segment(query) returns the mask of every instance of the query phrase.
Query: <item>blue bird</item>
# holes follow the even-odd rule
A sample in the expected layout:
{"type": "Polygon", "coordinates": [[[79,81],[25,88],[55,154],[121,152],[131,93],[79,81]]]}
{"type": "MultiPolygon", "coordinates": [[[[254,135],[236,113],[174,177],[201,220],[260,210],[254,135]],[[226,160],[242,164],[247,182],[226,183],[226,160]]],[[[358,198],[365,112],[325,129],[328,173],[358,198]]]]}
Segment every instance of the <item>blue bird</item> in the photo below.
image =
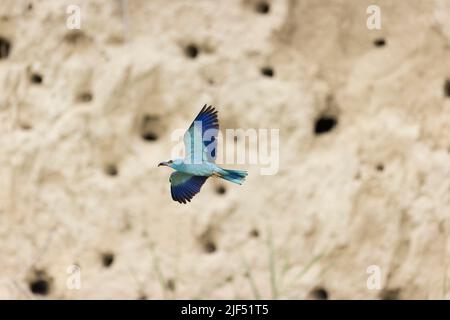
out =
{"type": "Polygon", "coordinates": [[[247,175],[247,171],[223,169],[215,164],[216,154],[217,138],[219,127],[217,115],[217,111],[211,106],[204,105],[203,107],[186,132],[183,139],[186,152],[185,158],[180,158],[159,163],[158,167],[163,166],[172,167],[175,171],[170,176],[171,191],[172,199],[181,203],[190,202],[193,197],[199,192],[202,186],[209,177],[218,177],[241,185],[247,175]]]}

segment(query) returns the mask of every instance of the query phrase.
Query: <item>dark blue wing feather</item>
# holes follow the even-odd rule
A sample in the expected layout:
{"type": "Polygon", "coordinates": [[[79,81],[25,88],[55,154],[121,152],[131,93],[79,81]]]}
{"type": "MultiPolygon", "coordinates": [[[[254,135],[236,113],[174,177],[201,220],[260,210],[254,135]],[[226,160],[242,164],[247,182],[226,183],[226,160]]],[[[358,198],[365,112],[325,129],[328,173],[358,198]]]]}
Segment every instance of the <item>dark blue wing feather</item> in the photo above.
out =
{"type": "Polygon", "coordinates": [[[202,186],[208,177],[200,176],[196,176],[184,173],[179,172],[175,172],[170,175],[171,191],[172,199],[181,203],[191,202],[190,201],[200,190],[202,186]]]}
{"type": "Polygon", "coordinates": [[[187,131],[185,135],[184,141],[186,149],[187,159],[193,163],[197,163],[206,160],[213,162],[216,158],[216,154],[217,138],[219,127],[217,112],[212,106],[203,105],[204,106],[196,117],[187,131]],[[201,124],[201,133],[199,129],[201,124]]]}

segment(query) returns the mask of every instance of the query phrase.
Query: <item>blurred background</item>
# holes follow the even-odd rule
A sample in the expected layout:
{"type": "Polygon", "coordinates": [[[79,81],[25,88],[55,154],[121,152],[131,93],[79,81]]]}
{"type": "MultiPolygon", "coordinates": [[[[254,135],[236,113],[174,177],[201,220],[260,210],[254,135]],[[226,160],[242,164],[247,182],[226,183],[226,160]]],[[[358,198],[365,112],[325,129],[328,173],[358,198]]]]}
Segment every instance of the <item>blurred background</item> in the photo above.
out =
{"type": "Polygon", "coordinates": [[[255,299],[440,299],[449,298],[450,241],[449,236],[450,194],[450,0],[380,1],[350,0],[229,0],[225,1],[101,0],[1,0],[0,13],[0,298],[7,299],[255,299]],[[182,205],[170,199],[169,170],[156,165],[171,156],[173,130],[187,128],[204,103],[218,108],[221,128],[280,129],[279,171],[274,175],[260,175],[260,166],[245,164],[237,167],[250,171],[246,182],[240,186],[210,178],[190,204],[182,205]],[[368,29],[369,4],[380,7],[381,29],[368,29]],[[80,29],[68,29],[76,24],[77,11],[80,18],[80,29]]]}

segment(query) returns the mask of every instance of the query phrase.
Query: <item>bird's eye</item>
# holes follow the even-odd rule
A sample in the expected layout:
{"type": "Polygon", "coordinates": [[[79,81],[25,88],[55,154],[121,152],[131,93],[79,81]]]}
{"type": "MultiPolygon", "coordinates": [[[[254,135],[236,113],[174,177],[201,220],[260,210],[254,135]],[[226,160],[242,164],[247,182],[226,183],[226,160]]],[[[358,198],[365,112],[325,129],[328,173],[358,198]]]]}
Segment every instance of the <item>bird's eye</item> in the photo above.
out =
{"type": "Polygon", "coordinates": [[[169,160],[168,163],[171,164],[174,162],[171,160],[169,160]]]}

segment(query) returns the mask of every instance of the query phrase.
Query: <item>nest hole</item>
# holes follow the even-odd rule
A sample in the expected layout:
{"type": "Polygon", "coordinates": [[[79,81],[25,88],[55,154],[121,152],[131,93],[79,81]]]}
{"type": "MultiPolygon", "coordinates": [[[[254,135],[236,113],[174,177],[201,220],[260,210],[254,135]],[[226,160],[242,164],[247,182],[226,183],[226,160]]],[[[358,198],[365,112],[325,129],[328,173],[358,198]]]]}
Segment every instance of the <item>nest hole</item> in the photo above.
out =
{"type": "Polygon", "coordinates": [[[270,4],[265,1],[259,1],[255,6],[255,11],[260,14],[268,14],[270,11],[270,4]]]}
{"type": "Polygon", "coordinates": [[[38,73],[33,73],[30,78],[31,83],[36,84],[41,84],[43,81],[43,76],[38,73]]]}
{"type": "Polygon", "coordinates": [[[274,76],[274,72],[273,68],[269,67],[265,67],[261,68],[261,74],[264,76],[268,77],[272,77],[274,76]]]}
{"type": "Polygon", "coordinates": [[[400,296],[400,289],[385,289],[381,291],[380,295],[380,299],[385,300],[399,300],[400,296]]]}
{"type": "Polygon", "coordinates": [[[82,93],[78,94],[77,99],[76,99],[78,102],[85,103],[91,102],[93,99],[93,94],[90,92],[80,92],[82,93]]]}
{"type": "Polygon", "coordinates": [[[208,228],[198,239],[200,246],[202,251],[207,254],[211,254],[217,251],[217,247],[216,240],[214,235],[215,233],[212,227],[208,227],[208,228]]]}
{"type": "Polygon", "coordinates": [[[374,40],[373,43],[375,47],[384,47],[386,44],[386,40],[383,38],[378,38],[374,40]]]}
{"type": "Polygon", "coordinates": [[[315,122],[314,129],[314,133],[317,135],[323,134],[331,131],[334,129],[338,122],[336,117],[328,115],[323,115],[316,119],[315,122]]]}
{"type": "Polygon", "coordinates": [[[36,271],[34,277],[30,280],[29,284],[29,288],[31,292],[35,295],[38,295],[45,296],[49,294],[51,290],[51,281],[44,271],[36,271]]]}
{"type": "Polygon", "coordinates": [[[316,300],[328,300],[329,296],[327,290],[321,287],[313,289],[310,293],[310,298],[316,300]]]}
{"type": "Polygon", "coordinates": [[[158,116],[145,115],[144,116],[141,123],[140,130],[140,134],[142,139],[148,142],[153,142],[157,140],[158,140],[158,135],[155,131],[155,124],[158,120],[158,116]]]}
{"type": "Polygon", "coordinates": [[[218,195],[224,195],[226,193],[226,189],[225,186],[221,185],[220,185],[216,187],[216,190],[215,190],[218,195]]]}
{"type": "Polygon", "coordinates": [[[38,295],[48,295],[50,290],[49,282],[47,280],[43,279],[36,279],[30,283],[30,289],[33,294],[38,295]]]}
{"type": "Polygon", "coordinates": [[[165,284],[166,288],[170,291],[175,291],[176,289],[176,285],[175,280],[171,279],[168,279],[165,284]]]}
{"type": "Polygon", "coordinates": [[[105,173],[109,176],[114,177],[114,176],[118,176],[119,172],[117,165],[113,164],[107,164],[104,169],[105,173]]]}
{"type": "Polygon", "coordinates": [[[72,45],[77,43],[86,38],[86,36],[82,31],[78,30],[74,30],[69,32],[64,36],[64,41],[72,45]]]}
{"type": "Polygon", "coordinates": [[[445,97],[450,98],[450,79],[447,79],[444,84],[444,93],[445,97]]]}
{"type": "Polygon", "coordinates": [[[101,259],[103,267],[107,268],[111,267],[114,262],[115,258],[114,254],[110,252],[106,252],[101,255],[101,259]]]}
{"type": "Polygon", "coordinates": [[[254,238],[258,238],[260,234],[258,229],[254,228],[256,229],[252,229],[249,234],[250,236],[250,237],[254,238]]]}
{"type": "Polygon", "coordinates": [[[210,241],[206,241],[203,246],[204,252],[207,253],[213,253],[217,251],[217,247],[215,243],[211,240],[210,241]]]}
{"type": "Polygon", "coordinates": [[[184,51],[186,56],[191,59],[194,59],[199,55],[200,51],[197,45],[193,44],[189,44],[185,47],[184,51]]]}
{"type": "Polygon", "coordinates": [[[27,122],[21,122],[19,125],[19,126],[22,130],[27,131],[31,130],[33,128],[31,124],[27,122]]]}
{"type": "Polygon", "coordinates": [[[146,132],[142,134],[142,136],[143,140],[152,142],[157,140],[158,139],[158,135],[156,133],[149,131],[150,132],[146,132]]]}
{"type": "Polygon", "coordinates": [[[9,40],[5,38],[1,37],[0,38],[0,59],[5,59],[9,56],[11,48],[11,44],[9,40]]]}

